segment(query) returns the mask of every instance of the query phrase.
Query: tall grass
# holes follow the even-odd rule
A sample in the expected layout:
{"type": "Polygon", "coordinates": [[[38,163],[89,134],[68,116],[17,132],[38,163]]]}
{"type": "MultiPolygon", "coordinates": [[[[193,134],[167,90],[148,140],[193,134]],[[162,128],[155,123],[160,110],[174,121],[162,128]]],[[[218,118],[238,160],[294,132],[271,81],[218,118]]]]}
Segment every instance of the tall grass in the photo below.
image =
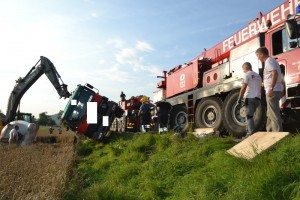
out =
{"type": "Polygon", "coordinates": [[[251,161],[239,159],[227,154],[227,150],[236,144],[229,138],[208,138],[198,139],[191,136],[184,138],[174,138],[171,134],[161,135],[152,134],[132,135],[128,134],[122,135],[114,134],[108,144],[95,144],[89,140],[84,141],[78,150],[79,154],[84,155],[77,168],[77,175],[69,184],[65,199],[181,199],[227,199],[300,199],[300,136],[290,137],[281,142],[271,150],[264,153],[251,161]]]}
{"type": "Polygon", "coordinates": [[[13,144],[9,145],[0,143],[0,199],[2,200],[47,199],[62,199],[65,189],[66,182],[74,162],[74,149],[72,144],[61,144],[57,145],[43,144],[36,144],[28,146],[17,146],[13,144]]]}

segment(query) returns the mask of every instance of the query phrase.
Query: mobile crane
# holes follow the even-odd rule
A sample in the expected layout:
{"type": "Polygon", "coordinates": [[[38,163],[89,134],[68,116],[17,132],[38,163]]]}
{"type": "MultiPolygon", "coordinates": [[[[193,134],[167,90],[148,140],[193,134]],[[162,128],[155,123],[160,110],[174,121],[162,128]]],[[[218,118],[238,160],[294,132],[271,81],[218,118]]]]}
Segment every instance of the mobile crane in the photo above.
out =
{"type": "MultiPolygon", "coordinates": [[[[288,0],[283,3],[265,15],[261,13],[245,27],[219,43],[203,52],[190,61],[183,65],[179,65],[167,71],[164,71],[163,80],[157,83],[158,90],[154,92],[154,99],[166,99],[173,107],[170,118],[171,126],[175,127],[179,126],[186,131],[189,127],[194,128],[212,128],[221,132],[226,131],[235,137],[239,138],[244,136],[246,123],[245,118],[245,107],[236,104],[242,82],[243,74],[241,66],[246,61],[251,63],[254,71],[258,72],[262,77],[263,73],[264,65],[260,63],[256,57],[255,52],[259,47],[266,46],[270,52],[270,56],[275,57],[279,63],[285,76],[285,90],[280,104],[284,118],[288,117],[295,118],[300,116],[300,34],[299,30],[300,22],[300,0],[288,0]]],[[[266,116],[265,98],[262,98],[261,104],[257,110],[254,117],[256,131],[261,130],[265,127],[266,116]]],[[[266,96],[262,93],[262,97],[266,96]]]]}

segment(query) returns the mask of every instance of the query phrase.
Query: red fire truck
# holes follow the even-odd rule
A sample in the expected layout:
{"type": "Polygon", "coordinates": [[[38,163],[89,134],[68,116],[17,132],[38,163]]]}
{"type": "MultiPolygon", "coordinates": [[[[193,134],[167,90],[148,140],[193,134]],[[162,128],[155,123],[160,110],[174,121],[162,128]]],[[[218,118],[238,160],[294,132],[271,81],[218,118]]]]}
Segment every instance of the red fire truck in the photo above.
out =
{"type": "MultiPolygon", "coordinates": [[[[140,131],[141,125],[141,120],[139,115],[138,117],[138,113],[141,105],[141,100],[144,96],[145,95],[141,95],[137,96],[132,96],[132,97],[128,99],[124,99],[119,102],[120,106],[125,112],[124,112],[122,117],[118,118],[119,119],[116,118],[111,126],[111,130],[119,132],[128,132],[126,131],[132,132],[136,132],[140,131]]],[[[150,130],[154,130],[154,124],[152,121],[150,124],[150,130]]],[[[152,110],[154,109],[154,105],[150,104],[150,106],[152,110]]]]}
{"type": "MultiPolygon", "coordinates": [[[[285,2],[268,13],[264,15],[260,12],[258,17],[252,21],[245,27],[209,49],[205,49],[202,53],[190,61],[183,65],[179,65],[168,71],[164,71],[163,80],[156,84],[159,90],[154,93],[154,99],[165,99],[172,104],[173,107],[170,118],[171,127],[179,126],[184,130],[188,130],[189,127],[206,128],[213,128],[220,131],[226,131],[235,137],[241,138],[245,133],[245,108],[236,104],[242,82],[243,73],[241,65],[246,61],[251,63],[254,71],[258,72],[262,77],[264,65],[259,62],[254,52],[260,47],[266,46],[270,52],[270,56],[274,57],[279,63],[285,76],[285,93],[282,98],[281,105],[282,111],[285,117],[292,116],[293,118],[299,116],[300,102],[300,35],[299,31],[300,21],[300,0],[290,0],[285,2]]],[[[254,117],[256,129],[261,131],[265,127],[266,115],[265,99],[262,99],[260,107],[258,108],[254,117]]]]}

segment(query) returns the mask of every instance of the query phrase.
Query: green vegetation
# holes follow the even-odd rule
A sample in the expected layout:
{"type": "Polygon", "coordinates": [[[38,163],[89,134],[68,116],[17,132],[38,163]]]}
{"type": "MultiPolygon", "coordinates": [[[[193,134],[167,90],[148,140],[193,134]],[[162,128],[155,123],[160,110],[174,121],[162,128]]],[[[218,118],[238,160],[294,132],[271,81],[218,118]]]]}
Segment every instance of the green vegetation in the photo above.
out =
{"type": "Polygon", "coordinates": [[[300,199],[300,135],[293,136],[282,141],[269,151],[257,156],[254,160],[250,161],[239,159],[227,154],[226,151],[236,144],[229,138],[206,138],[198,139],[191,135],[184,138],[176,138],[170,133],[165,135],[151,134],[113,134],[106,144],[96,144],[90,140],[84,140],[78,148],[78,152],[81,157],[72,179],[68,184],[68,189],[64,199],[133,199],[192,199],[208,200],[222,199],[227,200],[240,199],[263,200],[274,199],[300,199]]]}

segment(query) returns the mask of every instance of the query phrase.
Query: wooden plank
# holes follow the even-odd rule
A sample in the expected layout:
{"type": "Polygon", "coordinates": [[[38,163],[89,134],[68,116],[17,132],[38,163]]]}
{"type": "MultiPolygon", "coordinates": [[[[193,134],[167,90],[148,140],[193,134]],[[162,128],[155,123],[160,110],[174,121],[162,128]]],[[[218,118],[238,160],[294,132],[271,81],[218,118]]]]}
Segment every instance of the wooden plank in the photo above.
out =
{"type": "Polygon", "coordinates": [[[197,137],[202,138],[200,137],[205,137],[209,135],[213,135],[214,133],[214,128],[197,128],[192,134],[197,137]]]}
{"type": "Polygon", "coordinates": [[[241,142],[230,149],[226,152],[236,157],[247,159],[249,160],[252,159],[259,154],[268,149],[276,143],[278,142],[289,135],[289,132],[257,132],[249,137],[241,141],[241,142]]]}

